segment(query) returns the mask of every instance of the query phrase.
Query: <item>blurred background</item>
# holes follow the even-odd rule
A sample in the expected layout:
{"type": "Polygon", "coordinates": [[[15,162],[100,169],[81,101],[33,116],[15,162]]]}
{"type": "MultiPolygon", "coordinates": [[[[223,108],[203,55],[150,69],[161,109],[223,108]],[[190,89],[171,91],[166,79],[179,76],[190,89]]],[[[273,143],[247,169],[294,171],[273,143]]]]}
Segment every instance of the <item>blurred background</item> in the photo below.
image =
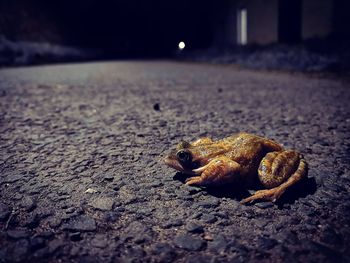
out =
{"type": "Polygon", "coordinates": [[[233,63],[255,68],[275,68],[316,71],[321,70],[330,70],[337,71],[349,69],[350,9],[350,1],[344,0],[225,0],[215,1],[183,0],[171,1],[151,0],[147,1],[135,0],[50,0],[0,0],[0,65],[5,66],[103,59],[174,58],[219,63],[233,63]]]}

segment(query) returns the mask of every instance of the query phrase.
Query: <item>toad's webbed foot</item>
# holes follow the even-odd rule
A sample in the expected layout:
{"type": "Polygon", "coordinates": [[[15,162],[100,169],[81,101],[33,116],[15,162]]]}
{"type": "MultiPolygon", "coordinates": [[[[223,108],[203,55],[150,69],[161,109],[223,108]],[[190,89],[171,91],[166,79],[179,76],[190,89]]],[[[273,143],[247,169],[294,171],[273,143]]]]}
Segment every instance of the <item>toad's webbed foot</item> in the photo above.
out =
{"type": "Polygon", "coordinates": [[[282,194],[284,193],[284,189],[277,187],[276,188],[270,189],[261,190],[257,191],[251,196],[242,200],[241,203],[244,204],[251,203],[258,200],[269,201],[275,202],[275,201],[279,199],[282,194]]]}

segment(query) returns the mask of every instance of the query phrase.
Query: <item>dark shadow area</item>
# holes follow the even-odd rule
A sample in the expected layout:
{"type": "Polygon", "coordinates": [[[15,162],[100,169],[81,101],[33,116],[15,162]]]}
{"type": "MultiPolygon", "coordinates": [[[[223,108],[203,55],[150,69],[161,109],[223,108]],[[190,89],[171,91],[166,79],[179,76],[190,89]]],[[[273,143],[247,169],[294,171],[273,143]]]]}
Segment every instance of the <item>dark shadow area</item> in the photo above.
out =
{"type": "MultiPolygon", "coordinates": [[[[240,200],[250,195],[249,191],[246,189],[242,189],[242,187],[237,187],[237,186],[233,184],[229,184],[229,185],[222,186],[218,186],[200,187],[202,190],[208,192],[209,194],[219,198],[224,198],[222,197],[238,200],[240,200]]],[[[182,173],[178,172],[177,172],[173,178],[175,180],[185,183],[185,182],[188,177],[188,176],[182,173]]]]}
{"type": "Polygon", "coordinates": [[[287,189],[280,199],[276,202],[279,207],[282,207],[284,203],[285,204],[292,204],[298,199],[307,197],[308,195],[312,195],[316,192],[317,188],[317,186],[316,181],[314,177],[307,177],[302,180],[296,184],[287,189]]]}
{"type": "Polygon", "coordinates": [[[300,42],[302,38],[302,31],[301,33],[302,28],[301,24],[302,14],[302,0],[287,1],[289,0],[279,0],[279,6],[278,4],[279,9],[278,24],[278,38],[281,43],[287,43],[291,44],[300,42]]]}
{"type": "MultiPolygon", "coordinates": [[[[305,198],[306,196],[314,194],[317,190],[317,186],[315,178],[311,177],[312,178],[305,178],[295,185],[294,185],[287,189],[285,193],[282,196],[276,203],[279,207],[283,207],[283,204],[293,204],[297,199],[301,198],[305,198]]],[[[248,190],[233,184],[221,186],[199,187],[204,191],[205,191],[209,194],[218,198],[224,198],[222,197],[233,199],[240,201],[245,198],[250,196],[251,194],[248,190]]],[[[172,179],[185,183],[188,176],[178,171],[172,179]]],[[[253,187],[252,186],[252,190],[257,190],[264,189],[262,185],[258,183],[258,184],[253,187]]]]}
{"type": "Polygon", "coordinates": [[[179,181],[183,183],[185,183],[186,179],[190,177],[185,174],[180,172],[176,172],[176,173],[173,178],[173,180],[179,181]]]}
{"type": "Polygon", "coordinates": [[[206,190],[209,194],[214,196],[218,198],[224,198],[222,197],[233,199],[240,201],[245,198],[251,195],[247,189],[240,188],[232,184],[231,185],[227,185],[219,187],[208,187],[206,190]]]}

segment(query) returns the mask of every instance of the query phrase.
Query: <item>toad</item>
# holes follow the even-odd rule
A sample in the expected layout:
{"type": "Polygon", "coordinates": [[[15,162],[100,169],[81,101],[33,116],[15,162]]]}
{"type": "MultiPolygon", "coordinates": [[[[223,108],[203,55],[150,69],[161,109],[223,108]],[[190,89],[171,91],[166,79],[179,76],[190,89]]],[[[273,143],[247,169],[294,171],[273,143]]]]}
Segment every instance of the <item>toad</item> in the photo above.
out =
{"type": "Polygon", "coordinates": [[[234,184],[240,187],[249,188],[259,180],[265,189],[257,191],[252,195],[242,200],[241,203],[250,203],[256,201],[275,201],[279,199],[286,189],[300,181],[303,178],[307,176],[308,165],[303,156],[298,151],[284,149],[283,146],[270,139],[243,132],[215,141],[207,137],[201,138],[191,143],[184,141],[180,142],[177,146],[164,160],[165,164],[184,174],[189,176],[185,182],[186,185],[197,186],[217,186],[227,184],[234,184]]]}

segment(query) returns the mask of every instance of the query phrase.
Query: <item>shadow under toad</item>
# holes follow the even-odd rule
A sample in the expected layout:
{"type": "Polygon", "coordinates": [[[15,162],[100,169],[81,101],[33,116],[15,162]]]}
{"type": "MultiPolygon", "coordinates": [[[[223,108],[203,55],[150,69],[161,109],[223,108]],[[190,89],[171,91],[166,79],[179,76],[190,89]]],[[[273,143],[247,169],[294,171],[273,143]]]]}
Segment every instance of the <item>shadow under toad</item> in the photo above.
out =
{"type": "Polygon", "coordinates": [[[316,192],[317,188],[317,184],[315,178],[313,177],[306,177],[296,184],[288,188],[286,191],[276,203],[278,205],[289,204],[293,204],[296,200],[307,197],[308,195],[312,195],[316,192]]]}
{"type": "MultiPolygon", "coordinates": [[[[234,199],[240,201],[243,199],[248,197],[256,191],[264,188],[261,184],[257,183],[256,187],[246,189],[243,187],[232,184],[228,184],[223,186],[217,186],[197,187],[204,191],[205,191],[209,194],[218,198],[227,198],[234,199]]],[[[305,198],[306,196],[314,194],[317,190],[317,186],[315,178],[311,177],[312,178],[305,178],[296,184],[288,188],[286,191],[276,203],[280,208],[285,204],[292,204],[300,198],[305,198]]],[[[184,183],[188,177],[188,175],[178,172],[177,172],[173,178],[173,179],[184,183]]]]}

